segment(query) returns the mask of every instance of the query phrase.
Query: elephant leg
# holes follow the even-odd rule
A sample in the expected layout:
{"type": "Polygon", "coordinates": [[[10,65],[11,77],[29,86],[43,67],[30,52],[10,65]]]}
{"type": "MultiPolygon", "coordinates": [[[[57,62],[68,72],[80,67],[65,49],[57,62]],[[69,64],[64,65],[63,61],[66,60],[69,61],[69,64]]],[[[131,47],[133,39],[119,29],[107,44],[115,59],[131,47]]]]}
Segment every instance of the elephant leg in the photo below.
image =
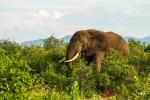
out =
{"type": "Polygon", "coordinates": [[[102,63],[104,58],[105,52],[101,51],[102,52],[98,52],[96,55],[96,59],[95,57],[96,63],[96,72],[99,73],[100,73],[101,69],[101,63],[102,63]]]}

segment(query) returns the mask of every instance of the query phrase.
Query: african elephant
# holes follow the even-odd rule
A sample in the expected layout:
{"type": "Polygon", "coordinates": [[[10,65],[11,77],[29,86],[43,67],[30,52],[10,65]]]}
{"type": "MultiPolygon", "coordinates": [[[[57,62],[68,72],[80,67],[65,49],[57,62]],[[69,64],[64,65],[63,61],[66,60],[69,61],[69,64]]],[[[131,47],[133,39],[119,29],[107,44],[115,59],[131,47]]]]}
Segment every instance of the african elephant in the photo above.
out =
{"type": "Polygon", "coordinates": [[[80,53],[85,53],[86,57],[86,58],[89,62],[94,60],[96,64],[96,71],[99,72],[100,72],[101,68],[101,64],[103,61],[105,53],[109,51],[110,48],[112,48],[119,51],[123,53],[123,55],[128,56],[129,50],[129,48],[127,42],[120,36],[112,32],[104,32],[93,29],[89,29],[87,30],[82,30],[78,31],[73,35],[67,48],[66,55],[66,60],[63,62],[66,62],[69,69],[71,70],[73,69],[72,62],[73,61],[78,57],[80,53]]]}

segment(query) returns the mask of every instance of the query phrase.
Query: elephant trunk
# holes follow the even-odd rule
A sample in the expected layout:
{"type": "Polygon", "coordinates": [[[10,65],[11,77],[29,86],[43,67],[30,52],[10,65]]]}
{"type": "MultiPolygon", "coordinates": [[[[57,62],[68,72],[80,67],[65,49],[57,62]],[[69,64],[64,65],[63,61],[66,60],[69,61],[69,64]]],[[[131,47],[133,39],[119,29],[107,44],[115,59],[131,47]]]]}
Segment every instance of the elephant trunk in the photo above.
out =
{"type": "MultiPolygon", "coordinates": [[[[68,61],[76,56],[76,59],[78,55],[81,51],[81,43],[79,41],[75,41],[77,42],[70,43],[68,46],[66,54],[66,63],[69,69],[72,70],[73,69],[72,64],[72,60],[70,61],[68,61]]],[[[74,58],[74,60],[75,60],[75,59],[74,58]]]]}

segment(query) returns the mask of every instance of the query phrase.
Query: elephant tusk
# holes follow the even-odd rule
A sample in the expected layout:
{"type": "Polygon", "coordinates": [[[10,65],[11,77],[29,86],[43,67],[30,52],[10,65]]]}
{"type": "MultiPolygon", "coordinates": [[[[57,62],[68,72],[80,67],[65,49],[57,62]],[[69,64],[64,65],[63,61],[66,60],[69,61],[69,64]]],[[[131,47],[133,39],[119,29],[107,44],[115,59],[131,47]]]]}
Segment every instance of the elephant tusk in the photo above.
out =
{"type": "Polygon", "coordinates": [[[59,61],[60,62],[66,61],[65,60],[65,58],[64,58],[59,61]]]}
{"type": "Polygon", "coordinates": [[[71,59],[64,61],[65,62],[70,62],[76,59],[77,59],[77,58],[79,55],[79,53],[75,53],[77,54],[71,59]]]}

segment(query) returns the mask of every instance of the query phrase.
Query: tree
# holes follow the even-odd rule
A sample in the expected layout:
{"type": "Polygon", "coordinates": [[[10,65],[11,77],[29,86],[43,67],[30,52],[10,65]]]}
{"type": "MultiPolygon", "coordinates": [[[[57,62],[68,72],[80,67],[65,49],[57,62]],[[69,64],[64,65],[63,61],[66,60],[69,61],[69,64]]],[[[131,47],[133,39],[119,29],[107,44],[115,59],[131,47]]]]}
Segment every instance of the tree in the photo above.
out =
{"type": "Polygon", "coordinates": [[[144,50],[145,52],[149,52],[150,54],[150,44],[148,45],[144,48],[144,50]]]}
{"type": "Polygon", "coordinates": [[[56,39],[52,34],[50,37],[45,40],[44,41],[44,48],[47,49],[60,48],[64,47],[65,42],[64,44],[63,40],[56,39]]]}

